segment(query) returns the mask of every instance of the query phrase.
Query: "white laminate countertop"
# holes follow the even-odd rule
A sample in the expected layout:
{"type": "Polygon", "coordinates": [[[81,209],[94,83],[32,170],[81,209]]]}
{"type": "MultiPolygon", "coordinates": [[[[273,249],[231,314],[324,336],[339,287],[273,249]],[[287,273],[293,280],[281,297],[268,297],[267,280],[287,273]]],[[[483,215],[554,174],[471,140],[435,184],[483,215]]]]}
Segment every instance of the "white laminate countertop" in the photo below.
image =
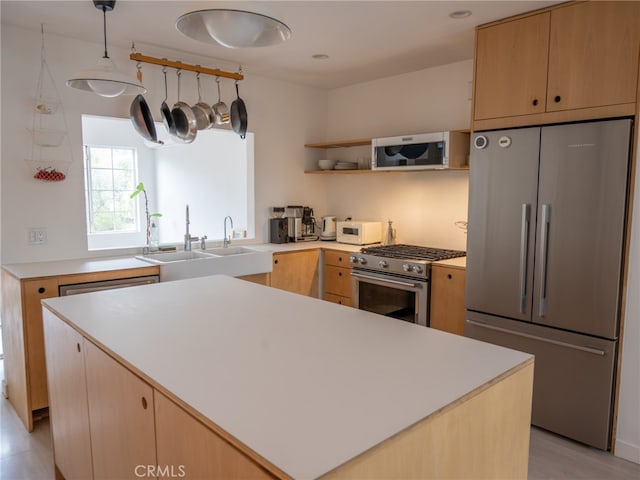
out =
{"type": "Polygon", "coordinates": [[[43,262],[16,263],[3,265],[2,268],[18,279],[24,279],[66,275],[90,273],[137,268],[150,267],[155,266],[131,256],[120,256],[122,257],[90,258],[43,262]]]}
{"type": "Polygon", "coordinates": [[[529,359],[530,355],[347,307],[224,276],[218,275],[44,300],[44,305],[157,385],[165,389],[294,478],[307,479],[319,477],[529,359]]]}

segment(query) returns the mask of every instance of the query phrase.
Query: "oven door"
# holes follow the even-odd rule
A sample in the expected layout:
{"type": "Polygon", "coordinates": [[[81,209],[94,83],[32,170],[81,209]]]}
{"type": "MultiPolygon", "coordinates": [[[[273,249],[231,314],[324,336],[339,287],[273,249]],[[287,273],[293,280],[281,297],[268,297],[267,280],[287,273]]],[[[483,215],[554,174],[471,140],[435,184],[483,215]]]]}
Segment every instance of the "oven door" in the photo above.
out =
{"type": "Polygon", "coordinates": [[[351,273],[352,283],[352,305],[356,308],[428,327],[428,282],[425,280],[408,278],[391,274],[381,274],[365,270],[355,269],[351,273]]]}

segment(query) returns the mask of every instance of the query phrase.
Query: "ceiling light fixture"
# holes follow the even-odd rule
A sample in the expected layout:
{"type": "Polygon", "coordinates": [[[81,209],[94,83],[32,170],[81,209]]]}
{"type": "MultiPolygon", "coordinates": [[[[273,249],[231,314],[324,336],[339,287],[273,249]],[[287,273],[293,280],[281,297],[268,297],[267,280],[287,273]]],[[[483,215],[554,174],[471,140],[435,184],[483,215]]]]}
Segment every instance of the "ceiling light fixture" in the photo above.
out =
{"type": "Polygon", "coordinates": [[[291,29],[264,6],[257,4],[252,5],[251,11],[246,9],[239,10],[236,2],[232,8],[218,8],[193,11],[180,16],[176,22],[176,28],[187,37],[206,43],[216,44],[229,48],[261,47],[273,45],[287,41],[291,36],[291,29]]]}
{"type": "Polygon", "coordinates": [[[458,10],[460,11],[455,11],[449,14],[449,17],[453,19],[461,19],[466,18],[472,15],[472,12],[469,10],[458,10]]]}
{"type": "Polygon", "coordinates": [[[104,97],[115,97],[121,95],[133,95],[146,93],[146,89],[132,78],[119,72],[108,55],[107,48],[106,21],[106,12],[114,9],[116,0],[93,0],[94,5],[98,10],[102,10],[103,14],[104,50],[104,55],[92,69],[80,71],[66,82],[67,86],[78,89],[92,92],[104,97]]]}

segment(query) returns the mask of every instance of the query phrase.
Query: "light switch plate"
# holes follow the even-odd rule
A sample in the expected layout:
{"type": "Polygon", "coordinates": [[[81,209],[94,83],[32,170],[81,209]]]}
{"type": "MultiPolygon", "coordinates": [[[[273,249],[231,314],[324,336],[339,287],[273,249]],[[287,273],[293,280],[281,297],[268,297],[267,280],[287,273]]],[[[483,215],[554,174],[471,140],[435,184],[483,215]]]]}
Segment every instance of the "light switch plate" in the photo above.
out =
{"type": "Polygon", "coordinates": [[[41,245],[46,243],[47,239],[47,233],[46,228],[39,227],[41,228],[30,228],[28,231],[28,245],[41,245]]]}

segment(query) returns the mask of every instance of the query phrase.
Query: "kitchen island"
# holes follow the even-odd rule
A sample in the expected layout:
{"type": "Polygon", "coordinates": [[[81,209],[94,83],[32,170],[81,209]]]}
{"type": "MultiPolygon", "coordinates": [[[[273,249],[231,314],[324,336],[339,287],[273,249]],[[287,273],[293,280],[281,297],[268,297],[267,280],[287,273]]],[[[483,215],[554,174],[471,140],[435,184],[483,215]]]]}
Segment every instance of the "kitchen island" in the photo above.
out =
{"type": "MultiPolygon", "coordinates": [[[[135,457],[116,474],[135,478],[134,468],[149,464],[192,478],[208,476],[256,478],[380,478],[481,477],[526,478],[533,374],[533,356],[362,311],[223,276],[214,276],[44,300],[45,333],[56,468],[60,476],[73,477],[64,454],[70,431],[79,432],[83,423],[92,445],[84,466],[97,478],[102,468],[138,450],[119,445],[134,440],[137,417],[112,425],[130,407],[110,405],[120,413],[112,418],[94,404],[122,386],[122,381],[110,389],[107,376],[90,371],[97,365],[116,364],[147,392],[141,394],[145,415],[151,415],[148,457],[135,457]],[[191,427],[176,428],[176,418],[222,441],[223,454],[198,448],[191,427]],[[85,357],[74,372],[72,361],[62,361],[68,353],[61,352],[60,331],[66,332],[85,357]],[[67,403],[88,401],[88,419],[84,408],[72,407],[69,419],[64,417],[65,402],[56,402],[56,394],[68,395],[73,387],[81,392],[67,403]],[[106,439],[104,428],[118,436],[118,453],[106,439]],[[54,383],[77,378],[68,389],[54,383]],[[170,423],[165,421],[168,410],[179,412],[170,423]],[[225,471],[225,462],[237,463],[225,471]]],[[[81,454],[73,448],[74,463],[81,454]]]]}

